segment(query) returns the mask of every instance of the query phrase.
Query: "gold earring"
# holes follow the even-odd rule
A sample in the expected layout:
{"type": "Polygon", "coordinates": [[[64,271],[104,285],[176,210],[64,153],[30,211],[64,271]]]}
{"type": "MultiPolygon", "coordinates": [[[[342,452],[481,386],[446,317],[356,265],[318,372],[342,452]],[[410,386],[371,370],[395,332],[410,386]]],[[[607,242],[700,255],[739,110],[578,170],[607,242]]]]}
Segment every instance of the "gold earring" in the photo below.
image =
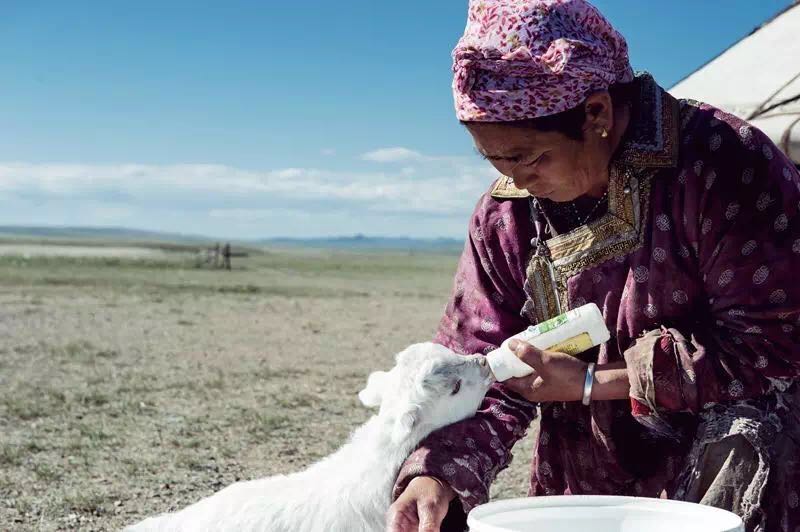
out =
{"type": "Polygon", "coordinates": [[[601,133],[601,137],[603,138],[607,138],[608,136],[608,131],[604,128],[603,128],[601,133]]]}

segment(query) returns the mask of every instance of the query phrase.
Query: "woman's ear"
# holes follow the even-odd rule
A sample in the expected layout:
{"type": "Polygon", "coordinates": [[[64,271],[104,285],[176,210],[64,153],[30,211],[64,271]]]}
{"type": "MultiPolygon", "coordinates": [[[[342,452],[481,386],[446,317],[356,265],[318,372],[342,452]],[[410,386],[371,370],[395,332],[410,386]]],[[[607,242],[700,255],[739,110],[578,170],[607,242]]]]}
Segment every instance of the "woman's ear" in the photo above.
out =
{"type": "Polygon", "coordinates": [[[614,126],[614,115],[613,102],[609,91],[598,91],[588,96],[584,103],[585,116],[585,120],[583,128],[584,132],[599,134],[602,136],[602,131],[610,132],[614,126]]]}

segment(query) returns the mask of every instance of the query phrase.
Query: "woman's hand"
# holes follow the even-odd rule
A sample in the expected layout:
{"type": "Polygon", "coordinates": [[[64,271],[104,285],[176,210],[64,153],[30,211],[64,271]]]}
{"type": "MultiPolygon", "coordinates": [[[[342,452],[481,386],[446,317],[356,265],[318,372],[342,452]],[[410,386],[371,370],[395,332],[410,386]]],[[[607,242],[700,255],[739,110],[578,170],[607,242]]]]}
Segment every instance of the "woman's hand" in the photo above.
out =
{"type": "Polygon", "coordinates": [[[427,476],[413,478],[400,496],[390,507],[387,516],[387,532],[439,532],[441,524],[447,514],[450,502],[457,496],[449,486],[435,478],[427,476]]]}
{"type": "Polygon", "coordinates": [[[506,380],[503,384],[532,402],[577,401],[582,400],[587,364],[573,356],[558,352],[542,351],[528,343],[514,339],[509,343],[509,347],[521,360],[534,369],[532,374],[525,377],[506,380]]]}

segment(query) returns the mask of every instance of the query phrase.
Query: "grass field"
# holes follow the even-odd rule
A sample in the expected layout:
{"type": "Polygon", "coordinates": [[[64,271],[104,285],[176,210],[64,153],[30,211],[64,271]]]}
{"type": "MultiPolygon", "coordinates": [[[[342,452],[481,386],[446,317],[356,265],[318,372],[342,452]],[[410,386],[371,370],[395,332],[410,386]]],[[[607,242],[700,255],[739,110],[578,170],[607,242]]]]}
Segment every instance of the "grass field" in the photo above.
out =
{"type": "MultiPolygon", "coordinates": [[[[251,250],[247,258],[235,259],[233,272],[197,268],[195,253],[184,245],[154,247],[95,242],[91,245],[115,252],[59,253],[59,243],[14,241],[0,245],[0,530],[114,530],[138,518],[183,506],[237,480],[295,471],[336,449],[370,414],[355,397],[370,371],[391,367],[394,354],[410,343],[430,339],[448,297],[457,257],[452,255],[393,253],[348,253],[308,250],[251,250]]],[[[519,459],[499,477],[494,489],[495,496],[507,497],[525,494],[529,440],[516,449],[519,459]]]]}

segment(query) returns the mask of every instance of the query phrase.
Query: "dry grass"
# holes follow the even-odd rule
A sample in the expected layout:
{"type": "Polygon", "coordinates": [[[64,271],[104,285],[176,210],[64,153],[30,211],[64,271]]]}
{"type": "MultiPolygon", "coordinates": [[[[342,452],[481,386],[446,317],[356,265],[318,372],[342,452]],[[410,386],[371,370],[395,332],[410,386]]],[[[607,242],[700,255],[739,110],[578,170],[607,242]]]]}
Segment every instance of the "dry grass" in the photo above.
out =
{"type": "MultiPolygon", "coordinates": [[[[368,414],[355,397],[370,370],[391,366],[393,354],[411,342],[430,338],[449,292],[456,257],[447,255],[365,254],[295,251],[258,253],[237,262],[234,272],[199,270],[185,254],[176,253],[157,260],[113,258],[0,257],[0,487],[0,530],[113,530],[140,517],[182,506],[237,480],[293,471],[333,451],[368,414]]],[[[528,444],[516,452],[523,457],[496,482],[495,492],[505,497],[525,493],[528,444]]]]}

